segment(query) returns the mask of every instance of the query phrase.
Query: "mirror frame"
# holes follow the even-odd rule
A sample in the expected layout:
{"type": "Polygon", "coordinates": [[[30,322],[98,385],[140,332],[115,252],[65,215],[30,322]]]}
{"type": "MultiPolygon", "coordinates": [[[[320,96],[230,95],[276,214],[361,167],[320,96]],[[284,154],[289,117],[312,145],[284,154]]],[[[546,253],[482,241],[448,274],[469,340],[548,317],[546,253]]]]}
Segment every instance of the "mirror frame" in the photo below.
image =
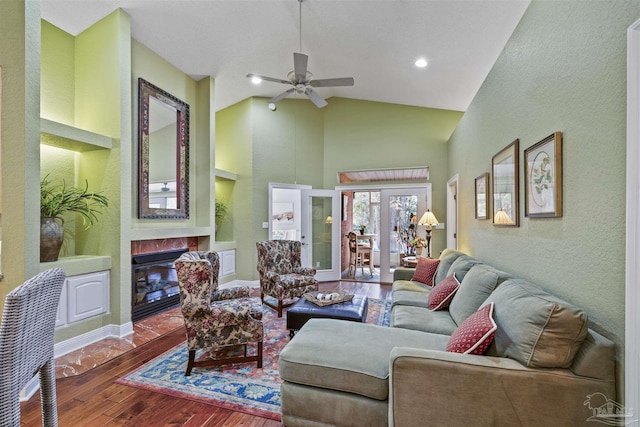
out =
{"type": "Polygon", "coordinates": [[[143,219],[189,219],[189,104],[179,99],[147,81],[139,77],[138,82],[138,218],[143,219]],[[177,113],[176,154],[176,187],[177,209],[149,208],[150,193],[149,188],[149,113],[150,109],[149,97],[153,97],[165,104],[176,109],[177,113]]]}

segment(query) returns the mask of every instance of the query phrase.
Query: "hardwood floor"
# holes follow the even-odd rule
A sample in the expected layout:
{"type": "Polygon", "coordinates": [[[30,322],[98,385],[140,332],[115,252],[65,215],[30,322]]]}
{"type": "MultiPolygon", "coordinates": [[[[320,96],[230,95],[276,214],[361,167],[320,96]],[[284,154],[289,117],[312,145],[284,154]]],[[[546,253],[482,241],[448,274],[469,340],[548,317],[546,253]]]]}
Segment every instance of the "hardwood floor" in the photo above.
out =
{"type": "MultiPolygon", "coordinates": [[[[185,340],[184,330],[178,329],[140,346],[80,375],[57,379],[57,397],[59,425],[63,427],[90,426],[134,426],[139,427],[154,426],[240,426],[261,427],[280,426],[279,422],[166,395],[142,390],[114,383],[117,379],[185,340]]],[[[321,283],[320,290],[327,290],[336,288],[372,298],[389,299],[391,294],[391,285],[382,285],[374,283],[340,281],[321,283]]],[[[37,392],[29,401],[21,403],[21,426],[41,426],[40,396],[37,392]]]]}

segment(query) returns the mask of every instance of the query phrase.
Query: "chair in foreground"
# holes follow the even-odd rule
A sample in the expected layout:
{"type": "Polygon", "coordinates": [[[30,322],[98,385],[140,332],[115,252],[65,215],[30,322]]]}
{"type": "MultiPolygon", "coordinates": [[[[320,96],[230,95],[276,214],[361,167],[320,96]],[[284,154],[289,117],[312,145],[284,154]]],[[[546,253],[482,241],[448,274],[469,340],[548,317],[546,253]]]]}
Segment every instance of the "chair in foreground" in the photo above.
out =
{"type": "Polygon", "coordinates": [[[282,317],[282,310],[293,303],[284,305],[283,300],[298,298],[307,292],[318,289],[318,282],[314,277],[316,270],[312,268],[301,267],[301,242],[288,240],[270,240],[272,241],[256,242],[258,255],[257,268],[260,278],[261,298],[263,303],[277,311],[278,317],[282,317]],[[277,299],[277,306],[264,300],[265,295],[277,299]]]}
{"type": "Polygon", "coordinates": [[[19,398],[20,392],[35,375],[39,373],[41,400],[43,426],[58,426],[55,379],[54,344],[54,334],[57,309],[65,277],[64,270],[56,268],[44,271],[13,290],[6,296],[0,332],[0,426],[20,426],[20,405],[19,398]]]}
{"type": "Polygon", "coordinates": [[[189,353],[189,360],[185,375],[189,376],[193,367],[208,367],[234,363],[257,362],[257,367],[262,368],[263,337],[262,308],[258,297],[249,297],[249,287],[238,287],[221,290],[217,289],[219,258],[216,252],[193,251],[182,254],[175,262],[180,292],[181,307],[184,319],[189,353]],[[199,348],[217,352],[216,358],[196,361],[196,352],[199,348]],[[240,356],[221,354],[223,350],[230,350],[234,346],[243,346],[244,354],[240,356]],[[247,344],[257,343],[257,354],[249,356],[247,350],[247,344]]]}

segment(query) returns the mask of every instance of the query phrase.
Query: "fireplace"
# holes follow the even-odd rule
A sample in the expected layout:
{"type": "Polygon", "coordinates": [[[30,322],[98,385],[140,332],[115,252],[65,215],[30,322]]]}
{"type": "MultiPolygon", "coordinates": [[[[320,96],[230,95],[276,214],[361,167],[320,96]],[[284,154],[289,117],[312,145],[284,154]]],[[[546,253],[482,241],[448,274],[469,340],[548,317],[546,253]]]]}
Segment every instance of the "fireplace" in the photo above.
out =
{"type": "Polygon", "coordinates": [[[132,321],[136,321],[178,305],[180,301],[177,277],[173,262],[182,254],[190,249],[180,249],[132,255],[132,321]]]}

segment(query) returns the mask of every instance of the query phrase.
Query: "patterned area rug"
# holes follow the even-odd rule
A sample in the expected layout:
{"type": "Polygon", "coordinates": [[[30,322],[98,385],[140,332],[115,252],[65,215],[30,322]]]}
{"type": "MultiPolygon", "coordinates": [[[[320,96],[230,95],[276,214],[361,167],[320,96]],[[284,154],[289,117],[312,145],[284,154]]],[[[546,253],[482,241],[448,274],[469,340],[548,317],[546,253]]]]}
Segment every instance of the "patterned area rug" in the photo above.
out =
{"type": "MultiPolygon", "coordinates": [[[[187,363],[187,353],[186,343],[180,344],[116,381],[117,383],[217,406],[253,415],[280,421],[280,379],[278,371],[278,357],[280,352],[289,341],[289,332],[286,328],[286,317],[278,318],[273,310],[265,308],[263,318],[264,323],[263,368],[258,370],[255,363],[237,364],[214,368],[194,368],[190,377],[184,375],[187,363]]],[[[367,323],[389,326],[390,301],[369,298],[367,318],[367,323]]],[[[208,357],[205,352],[197,358],[208,357]]]]}

